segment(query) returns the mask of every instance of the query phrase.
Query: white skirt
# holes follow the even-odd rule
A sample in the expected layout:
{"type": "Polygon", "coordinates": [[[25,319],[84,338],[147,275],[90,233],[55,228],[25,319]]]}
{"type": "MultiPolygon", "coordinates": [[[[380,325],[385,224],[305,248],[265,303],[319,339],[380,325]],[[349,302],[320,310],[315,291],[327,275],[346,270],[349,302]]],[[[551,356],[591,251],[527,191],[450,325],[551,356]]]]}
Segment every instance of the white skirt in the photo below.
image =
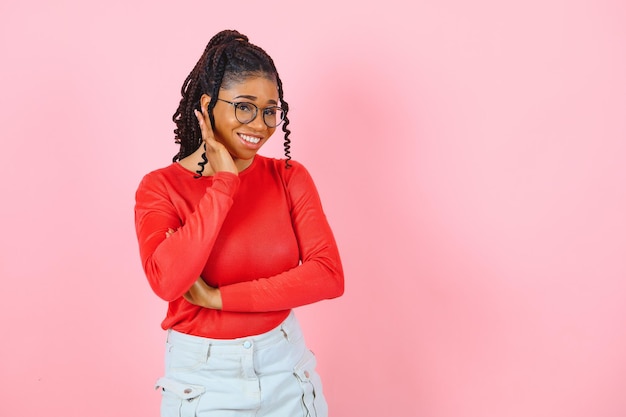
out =
{"type": "Polygon", "coordinates": [[[306,346],[301,329],[293,311],[279,327],[260,335],[230,340],[212,339],[189,335],[169,330],[166,346],[165,375],[157,381],[156,388],[162,390],[161,417],[241,417],[245,416],[264,417],[327,417],[328,413],[319,376],[315,370],[316,358],[306,346]]]}

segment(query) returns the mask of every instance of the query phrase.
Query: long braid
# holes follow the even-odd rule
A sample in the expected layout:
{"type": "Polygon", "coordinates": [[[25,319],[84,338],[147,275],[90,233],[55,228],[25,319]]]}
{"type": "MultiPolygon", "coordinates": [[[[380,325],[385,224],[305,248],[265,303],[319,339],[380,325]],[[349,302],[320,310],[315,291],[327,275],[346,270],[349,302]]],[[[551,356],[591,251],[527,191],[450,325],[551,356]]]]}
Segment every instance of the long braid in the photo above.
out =
{"type": "Polygon", "coordinates": [[[285,164],[288,169],[292,166],[289,162],[291,159],[291,155],[290,151],[291,145],[291,141],[289,137],[291,133],[290,129],[288,128],[289,122],[288,114],[289,106],[287,102],[283,98],[283,93],[282,82],[277,72],[276,77],[278,87],[279,99],[282,107],[284,111],[284,121],[282,125],[282,130],[284,133],[284,154],[286,158],[285,164]]]}
{"type": "MultiPolygon", "coordinates": [[[[194,152],[202,143],[201,131],[193,110],[200,110],[200,99],[203,94],[208,94],[211,98],[208,107],[208,111],[211,127],[215,130],[215,119],[213,114],[220,88],[229,84],[242,81],[249,76],[262,76],[271,77],[276,80],[280,103],[284,111],[284,120],[282,128],[284,135],[284,147],[287,167],[290,167],[290,132],[288,128],[289,120],[287,116],[289,107],[283,96],[282,82],[271,57],[262,49],[255,45],[249,43],[247,36],[233,30],[227,30],[218,33],[209,42],[199,60],[185,80],[181,89],[182,98],[177,109],[172,118],[176,126],[174,130],[175,142],[180,145],[179,151],[173,158],[173,162],[180,160],[194,152]]],[[[200,177],[208,160],[204,152],[195,177],[200,177]]]]}
{"type": "MultiPolygon", "coordinates": [[[[216,53],[223,52],[223,47],[217,52],[214,48],[225,41],[230,37],[236,36],[240,37],[244,36],[233,31],[223,31],[214,36],[207,45],[201,57],[185,80],[181,89],[182,98],[178,107],[173,116],[173,120],[177,127],[174,131],[175,135],[175,143],[180,144],[179,152],[174,156],[173,161],[174,162],[187,156],[194,152],[202,142],[201,130],[195,117],[194,110],[199,109],[200,98],[203,94],[203,90],[211,93],[212,100],[217,97],[216,92],[218,92],[222,81],[220,77],[218,82],[215,82],[212,88],[207,85],[208,79],[207,72],[211,72],[207,64],[214,60],[216,53]]],[[[210,117],[212,120],[212,126],[214,129],[214,122],[211,110],[210,117]]],[[[216,105],[213,102],[211,109],[216,105]]]]}
{"type": "MultiPolygon", "coordinates": [[[[222,83],[225,70],[224,50],[222,47],[222,50],[217,52],[213,58],[214,64],[212,65],[216,67],[216,80],[218,81],[212,84],[214,85],[210,86],[205,78],[201,78],[201,82],[202,86],[205,91],[211,91],[210,95],[211,99],[208,106],[208,113],[212,130],[215,129],[215,120],[213,110],[216,104],[220,86],[222,83]]],[[[203,151],[201,155],[202,161],[198,163],[198,169],[194,178],[201,178],[205,167],[208,162],[206,154],[206,143],[202,143],[203,151]]],[[[202,140],[201,133],[200,134],[200,140],[202,140]]]]}

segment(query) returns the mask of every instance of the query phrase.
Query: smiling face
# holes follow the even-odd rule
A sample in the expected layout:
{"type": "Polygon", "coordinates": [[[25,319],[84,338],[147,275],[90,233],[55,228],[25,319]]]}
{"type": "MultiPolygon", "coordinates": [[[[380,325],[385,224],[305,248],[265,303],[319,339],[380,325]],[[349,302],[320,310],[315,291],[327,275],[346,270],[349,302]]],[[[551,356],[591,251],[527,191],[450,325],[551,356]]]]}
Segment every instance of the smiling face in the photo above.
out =
{"type": "MultiPolygon", "coordinates": [[[[235,83],[229,83],[227,87],[220,89],[218,100],[213,110],[215,121],[214,138],[224,145],[231,155],[240,171],[248,167],[256,154],[277,128],[269,128],[263,120],[262,109],[273,106],[279,106],[278,89],[275,81],[264,77],[254,76],[235,83]],[[246,124],[239,122],[235,116],[235,110],[233,105],[221,100],[240,103],[251,103],[260,108],[255,119],[246,124]]],[[[201,99],[201,104],[205,109],[211,99],[208,95],[203,95],[201,99]]]]}

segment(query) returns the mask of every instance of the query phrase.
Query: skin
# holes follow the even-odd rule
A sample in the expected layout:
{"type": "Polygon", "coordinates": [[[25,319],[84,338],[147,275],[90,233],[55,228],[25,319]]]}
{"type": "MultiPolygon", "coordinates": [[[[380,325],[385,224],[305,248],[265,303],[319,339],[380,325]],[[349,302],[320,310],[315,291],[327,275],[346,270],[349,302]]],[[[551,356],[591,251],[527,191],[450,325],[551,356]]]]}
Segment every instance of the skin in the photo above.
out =
{"type": "MultiPolygon", "coordinates": [[[[219,98],[233,102],[239,102],[244,101],[254,103],[259,109],[257,116],[254,120],[247,124],[240,123],[235,117],[233,106],[222,101],[218,101],[213,111],[215,119],[215,131],[211,130],[210,120],[208,114],[208,105],[211,98],[205,94],[200,99],[202,114],[195,113],[201,128],[203,141],[206,146],[206,155],[209,162],[205,167],[203,176],[210,176],[219,171],[227,171],[237,174],[249,167],[258,151],[267,141],[277,128],[268,128],[262,118],[260,109],[278,104],[278,90],[275,81],[262,77],[252,77],[220,90],[219,98]],[[254,145],[242,140],[241,135],[253,136],[260,139],[259,143],[254,145]]],[[[204,149],[201,145],[196,151],[179,162],[182,166],[191,171],[196,171],[204,149]]]]}
{"type": "MultiPolygon", "coordinates": [[[[244,101],[254,103],[259,109],[256,119],[247,124],[242,124],[236,119],[233,106],[218,100],[213,112],[215,119],[215,132],[211,127],[208,111],[208,105],[211,98],[205,94],[200,99],[202,113],[195,111],[202,134],[203,143],[206,147],[206,156],[208,161],[203,172],[203,176],[211,176],[218,172],[230,172],[236,175],[251,165],[257,152],[267,141],[277,128],[270,128],[264,123],[261,113],[262,108],[278,105],[278,90],[275,81],[264,77],[250,77],[239,83],[234,84],[220,90],[219,98],[233,102],[239,102],[244,101]],[[260,139],[257,144],[252,144],[242,138],[242,134],[260,139]]],[[[187,301],[198,306],[220,310],[223,306],[220,289],[209,286],[200,276],[184,296],[187,301]]],[[[196,151],[178,162],[185,168],[193,172],[197,170],[204,148],[202,144],[196,151]]],[[[166,232],[166,237],[171,236],[176,231],[171,229],[166,232]]]]}

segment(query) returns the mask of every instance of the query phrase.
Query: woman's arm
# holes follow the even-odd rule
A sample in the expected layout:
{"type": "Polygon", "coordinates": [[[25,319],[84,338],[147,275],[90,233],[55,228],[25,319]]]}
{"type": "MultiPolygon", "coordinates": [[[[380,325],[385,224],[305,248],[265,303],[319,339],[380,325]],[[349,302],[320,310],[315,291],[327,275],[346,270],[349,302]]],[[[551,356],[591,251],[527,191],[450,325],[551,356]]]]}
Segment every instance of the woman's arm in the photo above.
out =
{"type": "Polygon", "coordinates": [[[284,310],[343,295],[344,287],[343,270],[337,246],[334,237],[322,208],[317,190],[308,172],[299,164],[292,162],[293,166],[285,177],[291,204],[291,217],[301,256],[301,263],[297,267],[270,277],[264,277],[251,281],[222,286],[218,289],[210,287],[200,278],[194,286],[194,297],[186,299],[194,304],[210,308],[220,308],[225,311],[240,312],[263,312],[284,310]]]}
{"type": "Polygon", "coordinates": [[[232,198],[239,184],[239,177],[231,173],[219,172],[214,177],[212,186],[207,189],[192,213],[187,216],[185,224],[181,226],[181,217],[177,212],[172,200],[180,197],[172,194],[167,190],[176,184],[168,184],[162,176],[149,175],[144,178],[136,192],[135,222],[142,264],[150,285],[157,295],[167,301],[172,301],[184,295],[195,282],[205,265],[226,216],[233,202],[232,198]],[[172,228],[178,231],[172,236],[166,239],[166,232],[172,228]]]}
{"type": "MultiPolygon", "coordinates": [[[[206,100],[203,100],[202,113],[195,111],[202,134],[204,154],[208,160],[207,167],[213,175],[212,185],[206,191],[192,214],[187,217],[185,224],[181,226],[181,217],[175,208],[174,199],[183,199],[185,185],[180,180],[169,184],[163,176],[149,175],[144,178],[136,193],[135,220],[142,264],[151,286],[156,294],[167,301],[178,299],[190,289],[202,271],[226,216],[233,202],[232,198],[239,185],[238,170],[231,156],[223,145],[215,140],[210,125],[206,100]],[[175,237],[166,240],[169,230],[179,230],[175,237]]],[[[185,206],[188,202],[179,200],[180,206],[185,206]]]]}

